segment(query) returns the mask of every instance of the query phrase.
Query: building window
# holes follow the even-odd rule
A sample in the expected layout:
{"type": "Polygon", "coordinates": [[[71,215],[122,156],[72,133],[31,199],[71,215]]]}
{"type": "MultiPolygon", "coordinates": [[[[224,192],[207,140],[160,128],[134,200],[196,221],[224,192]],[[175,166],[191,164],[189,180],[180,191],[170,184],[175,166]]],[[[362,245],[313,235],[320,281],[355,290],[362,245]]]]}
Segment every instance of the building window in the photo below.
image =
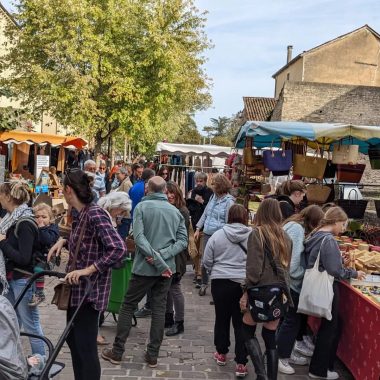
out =
{"type": "Polygon", "coordinates": [[[287,80],[290,80],[290,73],[287,73],[287,80]]]}

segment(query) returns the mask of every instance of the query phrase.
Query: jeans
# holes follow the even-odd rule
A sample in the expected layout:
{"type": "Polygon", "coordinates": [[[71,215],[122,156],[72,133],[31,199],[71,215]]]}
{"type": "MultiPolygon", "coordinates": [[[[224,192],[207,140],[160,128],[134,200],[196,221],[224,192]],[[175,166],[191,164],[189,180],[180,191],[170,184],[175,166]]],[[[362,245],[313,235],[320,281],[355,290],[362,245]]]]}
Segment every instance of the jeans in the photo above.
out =
{"type": "MultiPolygon", "coordinates": [[[[89,304],[84,304],[80,309],[74,321],[74,324],[67,338],[67,343],[70,349],[75,380],[99,380],[101,375],[101,369],[98,355],[97,340],[99,317],[100,312],[96,310],[89,304]]],[[[67,321],[71,318],[76,308],[70,307],[67,313],[67,321]]]]}
{"type": "Polygon", "coordinates": [[[166,307],[166,313],[173,313],[173,308],[174,306],[175,318],[174,318],[175,322],[179,322],[184,321],[184,308],[185,302],[183,293],[182,293],[180,280],[173,279],[168,293],[166,307]]]}
{"type": "Polygon", "coordinates": [[[127,237],[129,233],[130,228],[132,221],[130,218],[122,218],[119,225],[117,227],[117,231],[123,240],[125,240],[127,237]]]}
{"type": "Polygon", "coordinates": [[[277,346],[278,350],[279,358],[283,359],[290,358],[296,338],[300,328],[301,322],[302,314],[297,313],[298,306],[299,302],[299,294],[291,289],[290,291],[294,306],[295,307],[289,307],[287,314],[286,314],[282,323],[279,327],[277,338],[277,346]]]}
{"type": "Polygon", "coordinates": [[[338,313],[339,305],[339,285],[335,280],[333,287],[334,294],[331,311],[332,315],[332,319],[329,322],[326,318],[321,318],[321,324],[317,334],[314,352],[309,367],[309,372],[315,375],[323,377],[327,377],[327,370],[333,370],[336,353],[340,337],[341,329],[341,325],[338,313]]]}
{"type": "Polygon", "coordinates": [[[157,358],[162,341],[164,332],[165,316],[167,296],[171,282],[171,278],[167,278],[160,276],[140,276],[132,274],[128,289],[123,303],[119,312],[116,336],[113,345],[113,352],[117,355],[123,355],[125,348],[125,343],[129,335],[132,324],[132,318],[137,306],[150,288],[151,292],[151,309],[152,313],[151,322],[149,342],[147,346],[147,353],[152,358],[157,358]]]}
{"type": "Polygon", "coordinates": [[[211,282],[211,291],[214,303],[215,309],[214,342],[216,349],[219,354],[228,354],[230,343],[230,330],[231,318],[234,330],[235,338],[235,362],[238,364],[247,364],[247,354],[244,343],[244,339],[242,331],[242,314],[240,310],[239,302],[243,292],[240,283],[225,279],[213,279],[211,282]]]}
{"type": "MultiPolygon", "coordinates": [[[[206,270],[202,264],[202,284],[204,285],[208,285],[209,279],[209,275],[206,270]]],[[[207,243],[211,236],[212,235],[203,234],[203,253],[204,253],[207,243]]]]}
{"type": "MultiPolygon", "coordinates": [[[[43,337],[43,332],[41,327],[38,308],[35,306],[29,306],[28,304],[32,298],[34,290],[34,285],[28,289],[28,290],[19,304],[16,311],[20,327],[25,332],[38,335],[43,337]]],[[[9,281],[9,291],[6,295],[6,298],[14,305],[16,300],[29,280],[26,278],[23,278],[9,281]]],[[[35,354],[45,355],[45,349],[43,341],[39,339],[29,338],[32,353],[35,354]]]]}

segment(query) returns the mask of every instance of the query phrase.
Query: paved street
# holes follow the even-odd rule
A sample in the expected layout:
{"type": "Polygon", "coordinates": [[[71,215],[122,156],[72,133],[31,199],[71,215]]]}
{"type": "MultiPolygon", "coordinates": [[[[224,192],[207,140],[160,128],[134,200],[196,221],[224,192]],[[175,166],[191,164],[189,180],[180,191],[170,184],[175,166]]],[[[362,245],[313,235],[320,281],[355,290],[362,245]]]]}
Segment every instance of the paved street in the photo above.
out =
{"type": "MultiPolygon", "coordinates": [[[[213,340],[213,333],[214,313],[213,308],[210,304],[211,298],[209,293],[204,297],[199,297],[192,283],[193,274],[189,266],[190,271],[183,278],[183,288],[185,292],[186,306],[185,333],[173,338],[164,338],[161,349],[158,368],[152,369],[148,368],[143,359],[144,351],[148,337],[148,327],[151,319],[139,319],[137,327],[133,327],[126,348],[125,356],[122,365],[115,366],[101,359],[102,373],[102,380],[121,379],[131,380],[166,379],[216,379],[221,380],[235,379],[234,371],[235,367],[232,353],[228,358],[228,364],[224,367],[217,366],[212,357],[214,351],[213,340]]],[[[56,341],[65,322],[65,313],[57,310],[55,306],[43,303],[40,308],[44,332],[51,340],[56,341]]],[[[64,346],[57,359],[67,364],[62,374],[56,377],[57,380],[73,380],[73,375],[70,356],[68,347],[64,346]]],[[[101,329],[101,333],[111,342],[113,338],[116,324],[110,314],[101,329]]],[[[294,380],[309,379],[307,375],[307,367],[297,367],[295,375],[289,376],[279,375],[278,380],[290,379],[294,380]]],[[[53,284],[51,279],[46,279],[46,286],[48,295],[47,300],[51,299],[53,284]]],[[[246,380],[255,380],[254,370],[250,363],[249,368],[250,373],[246,380]]],[[[342,373],[342,379],[352,379],[350,375],[342,373]]]]}

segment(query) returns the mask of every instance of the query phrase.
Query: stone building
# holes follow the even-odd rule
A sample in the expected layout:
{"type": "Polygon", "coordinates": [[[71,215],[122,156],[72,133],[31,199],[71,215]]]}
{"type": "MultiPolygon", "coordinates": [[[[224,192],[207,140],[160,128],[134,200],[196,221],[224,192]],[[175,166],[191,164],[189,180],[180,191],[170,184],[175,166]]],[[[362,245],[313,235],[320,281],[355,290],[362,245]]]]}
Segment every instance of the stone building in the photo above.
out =
{"type": "Polygon", "coordinates": [[[304,82],[356,85],[359,86],[380,86],[380,75],[379,71],[380,59],[379,51],[380,47],[380,35],[366,24],[364,26],[313,48],[298,55],[292,59],[292,46],[288,46],[287,63],[274,74],[275,84],[275,98],[279,97],[282,89],[287,81],[304,82]]]}

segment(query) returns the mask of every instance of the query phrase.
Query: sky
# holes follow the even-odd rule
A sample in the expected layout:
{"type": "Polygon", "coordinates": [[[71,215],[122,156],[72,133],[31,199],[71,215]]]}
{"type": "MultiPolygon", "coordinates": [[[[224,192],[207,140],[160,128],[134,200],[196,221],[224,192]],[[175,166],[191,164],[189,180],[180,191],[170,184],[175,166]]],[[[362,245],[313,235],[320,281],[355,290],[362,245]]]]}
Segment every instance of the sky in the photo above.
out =
{"type": "MultiPolygon", "coordinates": [[[[212,106],[206,110],[195,114],[196,124],[201,131],[204,126],[210,125],[210,119],[225,116],[229,117],[243,109],[243,96],[255,96],[274,97],[274,80],[271,76],[286,63],[287,45],[293,45],[293,57],[320,44],[367,24],[380,33],[380,0],[194,0],[196,5],[200,10],[208,12],[205,32],[215,47],[205,53],[208,60],[204,68],[212,83],[211,93],[213,100],[212,106]]],[[[11,10],[12,0],[1,0],[4,6],[11,10]]]]}

